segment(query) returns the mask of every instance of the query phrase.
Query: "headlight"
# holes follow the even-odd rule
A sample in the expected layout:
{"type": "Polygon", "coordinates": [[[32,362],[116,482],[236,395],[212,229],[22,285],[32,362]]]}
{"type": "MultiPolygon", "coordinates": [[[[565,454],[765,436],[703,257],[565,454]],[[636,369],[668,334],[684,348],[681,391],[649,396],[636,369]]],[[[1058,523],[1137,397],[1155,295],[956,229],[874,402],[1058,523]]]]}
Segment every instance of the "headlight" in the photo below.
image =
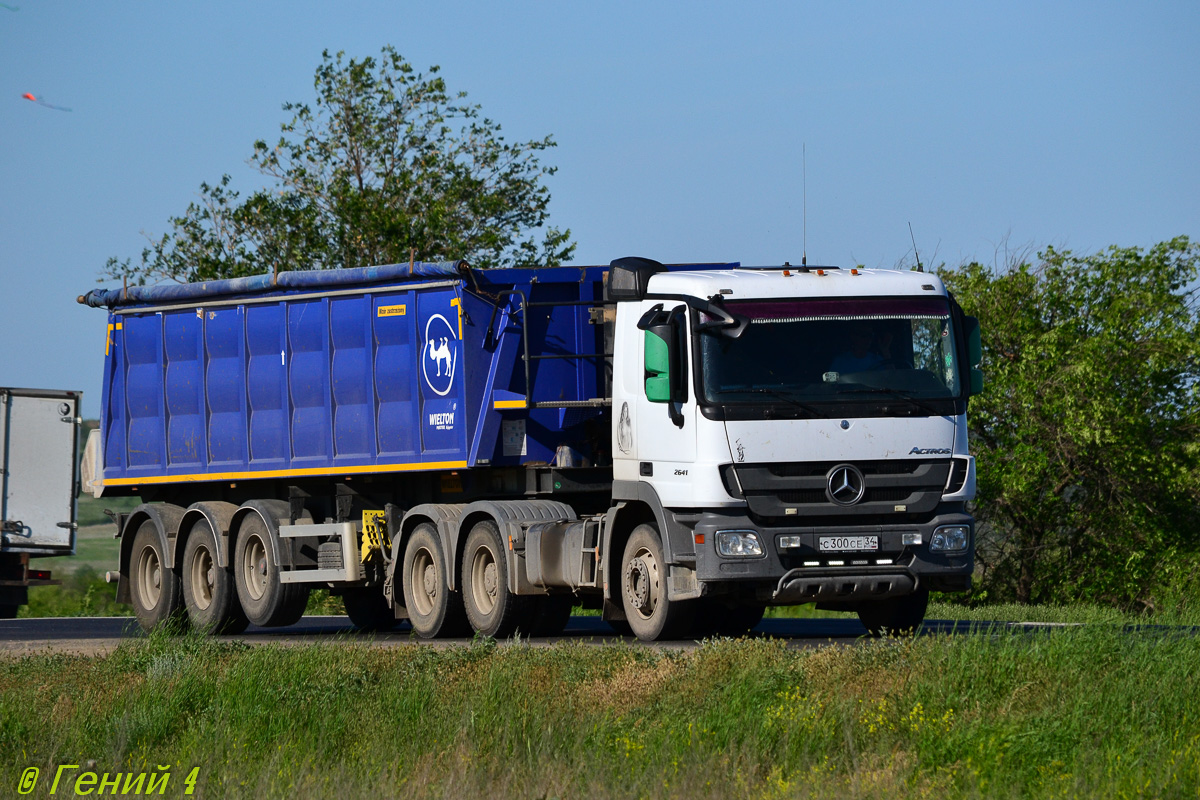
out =
{"type": "Polygon", "coordinates": [[[931,551],[953,552],[966,550],[970,539],[970,526],[957,525],[955,526],[943,526],[936,529],[931,537],[929,547],[931,551]]]}
{"type": "Polygon", "coordinates": [[[764,552],[757,533],[749,531],[719,531],[717,535],[717,549],[720,555],[727,556],[762,556],[764,552]]]}

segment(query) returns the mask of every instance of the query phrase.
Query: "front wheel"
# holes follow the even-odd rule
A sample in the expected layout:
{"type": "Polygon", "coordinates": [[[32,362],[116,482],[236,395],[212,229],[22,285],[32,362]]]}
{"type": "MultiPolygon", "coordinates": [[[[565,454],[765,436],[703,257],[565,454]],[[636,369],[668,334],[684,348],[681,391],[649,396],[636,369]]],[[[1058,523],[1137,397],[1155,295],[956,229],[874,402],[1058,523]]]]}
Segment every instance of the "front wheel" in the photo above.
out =
{"type": "Polygon", "coordinates": [[[643,524],[635,528],[625,546],[621,570],[621,596],[628,623],[634,634],[643,641],[676,638],[688,630],[694,613],[694,604],[684,601],[672,601],[667,596],[667,566],[663,557],[659,533],[652,524],[643,524]]]}
{"type": "Polygon", "coordinates": [[[765,604],[754,602],[738,604],[728,604],[717,598],[702,602],[699,616],[703,618],[697,628],[702,629],[704,634],[712,634],[723,637],[738,638],[751,632],[763,619],[765,612],[765,604]]]}
{"type": "Polygon", "coordinates": [[[915,634],[920,628],[924,619],[929,599],[928,589],[921,589],[913,594],[876,601],[859,606],[857,612],[860,620],[871,636],[878,637],[888,634],[898,636],[907,636],[915,634]]]}

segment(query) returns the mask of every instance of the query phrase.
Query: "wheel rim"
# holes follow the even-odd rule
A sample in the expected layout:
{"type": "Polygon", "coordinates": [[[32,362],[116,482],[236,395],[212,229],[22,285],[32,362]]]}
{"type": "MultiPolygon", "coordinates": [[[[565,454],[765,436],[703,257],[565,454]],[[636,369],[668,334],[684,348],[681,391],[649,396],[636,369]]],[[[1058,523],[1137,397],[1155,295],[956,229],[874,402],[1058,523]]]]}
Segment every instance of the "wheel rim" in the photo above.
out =
{"type": "Polygon", "coordinates": [[[408,578],[414,609],[420,616],[428,616],[433,612],[437,599],[440,582],[435,562],[432,554],[427,548],[420,548],[414,555],[408,578]]]}
{"type": "Polygon", "coordinates": [[[211,553],[207,547],[201,546],[195,551],[190,565],[189,574],[191,589],[191,593],[195,607],[199,610],[207,610],[212,603],[215,587],[215,566],[211,553]]]}
{"type": "Polygon", "coordinates": [[[471,566],[471,594],[476,609],[485,617],[491,616],[498,602],[500,589],[499,582],[499,570],[495,555],[490,548],[485,545],[478,548],[473,555],[471,566]]]}
{"type": "Polygon", "coordinates": [[[642,619],[650,619],[658,605],[661,595],[661,584],[660,571],[655,555],[646,548],[639,548],[631,559],[626,564],[624,572],[624,590],[629,605],[642,619]]]}
{"type": "Polygon", "coordinates": [[[243,546],[242,570],[243,574],[243,579],[251,599],[259,600],[266,594],[267,582],[267,558],[266,549],[262,539],[255,535],[251,535],[243,546]]]}
{"type": "Polygon", "coordinates": [[[161,562],[155,549],[149,546],[142,549],[138,557],[136,574],[137,578],[138,593],[145,608],[150,609],[157,607],[161,596],[162,588],[162,569],[161,562]]]}

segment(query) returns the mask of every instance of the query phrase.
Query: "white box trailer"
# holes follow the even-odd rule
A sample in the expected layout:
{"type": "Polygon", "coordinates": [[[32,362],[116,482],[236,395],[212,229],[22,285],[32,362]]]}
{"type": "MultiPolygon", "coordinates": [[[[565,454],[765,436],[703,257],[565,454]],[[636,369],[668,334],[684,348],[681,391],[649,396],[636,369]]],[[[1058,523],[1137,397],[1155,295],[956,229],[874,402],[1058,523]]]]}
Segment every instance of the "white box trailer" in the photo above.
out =
{"type": "Polygon", "coordinates": [[[0,618],[14,618],[19,606],[27,603],[29,586],[53,584],[49,571],[29,569],[30,557],[74,555],[76,538],[76,497],[78,493],[79,467],[77,459],[81,392],[0,387],[0,618]]]}

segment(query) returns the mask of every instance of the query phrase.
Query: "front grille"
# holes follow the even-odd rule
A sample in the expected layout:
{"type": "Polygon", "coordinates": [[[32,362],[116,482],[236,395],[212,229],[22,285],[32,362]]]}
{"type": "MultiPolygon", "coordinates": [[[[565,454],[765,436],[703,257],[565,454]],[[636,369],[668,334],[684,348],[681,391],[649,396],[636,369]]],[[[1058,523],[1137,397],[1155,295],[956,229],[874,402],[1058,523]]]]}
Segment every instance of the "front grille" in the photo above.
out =
{"type": "Polygon", "coordinates": [[[761,517],[795,517],[892,515],[898,512],[920,514],[932,511],[939,503],[951,472],[952,459],[923,460],[905,459],[850,462],[794,462],[763,464],[736,464],[737,477],[752,514],[761,517]],[[865,486],[862,499],[853,505],[845,506],[833,503],[827,495],[828,474],[835,468],[846,463],[852,463],[862,473],[865,486]]]}
{"type": "MultiPolygon", "coordinates": [[[[759,465],[736,465],[740,471],[744,469],[752,469],[758,466],[773,476],[782,478],[795,477],[819,477],[823,479],[831,469],[846,462],[842,461],[832,462],[788,462],[759,465]]],[[[919,460],[890,460],[874,462],[859,462],[855,464],[864,475],[879,474],[899,475],[915,473],[921,466],[932,462],[919,460]]]]}

